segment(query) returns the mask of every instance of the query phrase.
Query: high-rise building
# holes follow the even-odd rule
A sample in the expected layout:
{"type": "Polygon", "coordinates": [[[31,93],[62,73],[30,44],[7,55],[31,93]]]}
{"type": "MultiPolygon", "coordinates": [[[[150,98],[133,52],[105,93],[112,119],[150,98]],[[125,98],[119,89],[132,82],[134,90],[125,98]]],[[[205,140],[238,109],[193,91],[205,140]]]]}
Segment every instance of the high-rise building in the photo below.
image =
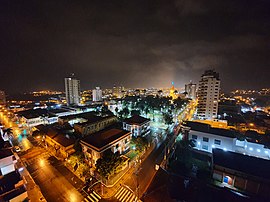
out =
{"type": "Polygon", "coordinates": [[[195,98],[196,100],[196,84],[193,84],[191,81],[190,83],[185,85],[185,92],[187,93],[186,96],[186,97],[194,100],[195,98]]]}
{"type": "Polygon", "coordinates": [[[113,88],[113,92],[112,92],[114,97],[118,98],[122,98],[124,95],[124,87],[122,86],[115,86],[114,84],[113,88]]]}
{"type": "Polygon", "coordinates": [[[80,102],[80,80],[79,80],[73,76],[75,75],[73,74],[70,75],[72,76],[64,78],[65,82],[65,89],[67,105],[78,105],[80,102]]]}
{"type": "Polygon", "coordinates": [[[199,81],[198,94],[197,118],[205,120],[209,120],[216,119],[217,117],[218,108],[218,104],[220,89],[220,83],[219,74],[216,72],[212,70],[208,70],[204,72],[205,73],[201,76],[201,80],[199,81]]]}
{"type": "Polygon", "coordinates": [[[101,91],[100,87],[97,87],[92,91],[93,99],[94,102],[98,101],[102,101],[102,89],[101,91]]]}
{"type": "Polygon", "coordinates": [[[5,92],[4,91],[0,91],[0,105],[5,105],[6,103],[6,99],[5,92]]]}

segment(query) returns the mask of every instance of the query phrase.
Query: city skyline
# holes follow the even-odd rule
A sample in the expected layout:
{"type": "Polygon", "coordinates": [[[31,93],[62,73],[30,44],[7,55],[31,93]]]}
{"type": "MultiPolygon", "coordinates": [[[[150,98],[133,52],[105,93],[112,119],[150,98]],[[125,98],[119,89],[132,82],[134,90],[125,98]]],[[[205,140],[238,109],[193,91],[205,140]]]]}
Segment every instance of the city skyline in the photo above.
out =
{"type": "Polygon", "coordinates": [[[270,15],[268,11],[270,7],[270,3],[266,1],[233,1],[219,2],[184,1],[176,0],[171,2],[160,0],[158,1],[147,1],[91,2],[87,1],[73,2],[51,2],[33,1],[13,3],[9,1],[3,2],[0,14],[2,25],[4,29],[1,33],[2,46],[1,53],[1,89],[9,93],[18,92],[26,92],[43,89],[64,90],[63,78],[73,71],[80,80],[82,89],[92,89],[96,86],[103,88],[111,88],[114,84],[134,88],[161,87],[170,86],[171,81],[174,81],[176,87],[183,86],[191,80],[198,84],[201,74],[208,69],[214,69],[221,74],[221,89],[226,92],[239,88],[244,89],[256,89],[269,87],[269,45],[270,15]]]}

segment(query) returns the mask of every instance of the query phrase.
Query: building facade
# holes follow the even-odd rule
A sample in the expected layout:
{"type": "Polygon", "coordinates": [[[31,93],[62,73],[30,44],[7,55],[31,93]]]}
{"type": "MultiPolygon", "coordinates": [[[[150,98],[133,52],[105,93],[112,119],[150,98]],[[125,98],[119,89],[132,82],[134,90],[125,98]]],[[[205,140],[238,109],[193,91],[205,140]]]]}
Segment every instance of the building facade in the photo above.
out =
{"type": "Polygon", "coordinates": [[[186,96],[188,98],[194,100],[196,99],[196,87],[197,85],[192,83],[191,81],[190,83],[185,85],[185,92],[187,93],[186,96]]]}
{"type": "Polygon", "coordinates": [[[214,148],[221,149],[225,151],[229,151],[238,153],[242,154],[270,160],[270,149],[266,146],[255,141],[251,141],[247,139],[239,140],[236,135],[235,131],[226,129],[213,128],[209,125],[196,122],[187,122],[183,129],[184,133],[189,140],[193,140],[195,144],[194,149],[200,150],[206,152],[211,153],[214,148]]]}
{"type": "Polygon", "coordinates": [[[88,136],[82,139],[80,142],[86,160],[89,164],[90,167],[95,167],[96,161],[100,158],[101,158],[104,152],[108,150],[110,150],[114,153],[118,152],[120,155],[127,152],[129,150],[129,146],[131,139],[131,133],[128,131],[123,130],[114,128],[111,129],[103,130],[88,136]]]}
{"type": "Polygon", "coordinates": [[[100,87],[97,87],[92,91],[93,101],[96,102],[102,101],[102,89],[101,91],[100,87]]]}
{"type": "Polygon", "coordinates": [[[150,119],[145,118],[138,115],[135,115],[129,118],[124,120],[123,123],[123,129],[131,132],[132,136],[136,137],[140,136],[144,136],[148,134],[150,131],[150,119]]]}
{"type": "Polygon", "coordinates": [[[89,119],[85,122],[83,122],[75,123],[74,126],[75,131],[79,132],[80,133],[84,136],[92,134],[103,129],[108,126],[112,125],[112,124],[117,122],[117,117],[115,116],[111,116],[103,117],[93,116],[93,118],[89,119]]]}
{"type": "Polygon", "coordinates": [[[6,103],[6,96],[4,91],[0,91],[0,105],[5,105],[6,103]]]}
{"type": "Polygon", "coordinates": [[[217,181],[222,185],[233,189],[237,188],[237,189],[256,196],[256,201],[269,201],[270,183],[270,175],[269,173],[270,161],[268,160],[258,158],[233,152],[226,151],[218,149],[213,149],[213,163],[212,161],[213,168],[213,179],[217,181]]]}
{"type": "Polygon", "coordinates": [[[74,74],[71,75],[71,76],[64,79],[65,83],[65,85],[66,101],[68,106],[71,105],[79,105],[80,101],[80,80],[76,79],[74,76],[74,74]]]}
{"type": "Polygon", "coordinates": [[[209,120],[216,119],[217,117],[218,109],[218,105],[220,89],[220,83],[219,74],[212,70],[209,70],[205,71],[201,78],[200,82],[199,80],[198,94],[197,119],[209,120]]]}

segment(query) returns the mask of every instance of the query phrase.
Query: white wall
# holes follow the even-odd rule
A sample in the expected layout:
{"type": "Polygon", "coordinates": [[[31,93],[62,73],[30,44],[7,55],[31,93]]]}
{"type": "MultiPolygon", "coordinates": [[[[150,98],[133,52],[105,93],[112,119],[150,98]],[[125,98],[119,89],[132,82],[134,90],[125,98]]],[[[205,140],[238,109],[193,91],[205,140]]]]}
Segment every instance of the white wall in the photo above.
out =
{"type": "Polygon", "coordinates": [[[193,140],[192,136],[194,135],[197,136],[195,149],[196,149],[212,153],[212,148],[217,148],[222,149],[226,151],[230,151],[240,153],[247,155],[254,156],[260,158],[269,159],[270,161],[270,149],[264,147],[264,145],[257,143],[249,142],[245,140],[244,141],[240,141],[235,138],[226,137],[218,135],[207,133],[191,130],[190,130],[188,138],[193,140]],[[208,142],[203,141],[203,137],[209,138],[208,142]],[[220,140],[220,145],[216,144],[215,140],[220,140]]]}
{"type": "Polygon", "coordinates": [[[212,148],[218,148],[230,151],[234,151],[235,150],[235,146],[236,138],[233,138],[215,135],[213,134],[190,130],[189,135],[189,139],[192,139],[192,135],[193,135],[197,136],[196,143],[196,149],[201,150],[212,153],[212,148]],[[208,142],[203,141],[203,139],[204,137],[209,139],[208,142]],[[220,141],[220,145],[215,142],[215,140],[220,141]],[[205,148],[206,147],[208,148],[205,148]]]}

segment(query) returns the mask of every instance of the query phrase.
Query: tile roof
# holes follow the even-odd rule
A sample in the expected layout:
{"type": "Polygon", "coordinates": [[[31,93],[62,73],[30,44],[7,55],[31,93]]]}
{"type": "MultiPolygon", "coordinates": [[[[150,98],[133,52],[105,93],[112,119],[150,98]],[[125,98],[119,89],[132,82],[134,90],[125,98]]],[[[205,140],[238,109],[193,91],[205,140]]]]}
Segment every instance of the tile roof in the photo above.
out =
{"type": "Polygon", "coordinates": [[[108,145],[116,140],[121,139],[129,135],[130,135],[130,133],[129,131],[113,128],[111,129],[105,129],[101,131],[97,132],[86,137],[81,140],[81,143],[91,146],[97,149],[97,150],[101,150],[105,148],[104,147],[108,146],[108,145]]]}
{"type": "Polygon", "coordinates": [[[125,122],[129,124],[140,125],[147,122],[151,122],[149,121],[151,120],[138,115],[133,115],[133,116],[124,120],[124,122],[125,122]]]}

